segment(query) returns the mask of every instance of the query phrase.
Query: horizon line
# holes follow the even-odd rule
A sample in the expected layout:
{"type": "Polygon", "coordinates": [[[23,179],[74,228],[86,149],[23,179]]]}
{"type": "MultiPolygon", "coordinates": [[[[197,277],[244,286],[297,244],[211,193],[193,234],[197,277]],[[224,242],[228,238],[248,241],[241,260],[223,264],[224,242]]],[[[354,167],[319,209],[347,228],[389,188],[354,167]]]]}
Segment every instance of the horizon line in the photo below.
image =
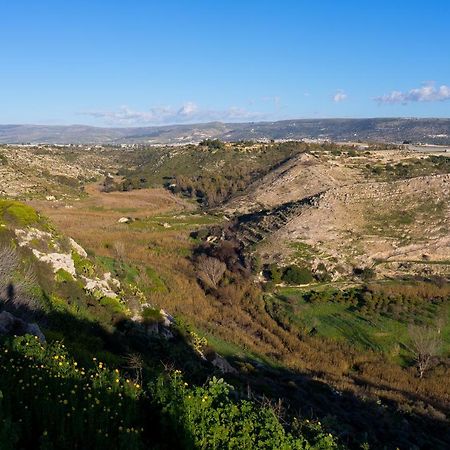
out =
{"type": "Polygon", "coordinates": [[[136,128],[160,128],[178,126],[198,126],[212,124],[232,125],[235,124],[261,124],[298,121],[322,121],[345,120],[396,120],[400,119],[405,120],[450,120],[450,117],[441,117],[431,116],[427,117],[417,116],[371,116],[369,117],[310,117],[283,119],[271,120],[243,121],[212,121],[185,123],[152,124],[146,125],[95,125],[79,123],[63,124],[51,124],[45,123],[41,124],[37,123],[0,123],[0,127],[16,127],[20,126],[39,127],[83,127],[107,129],[115,128],[119,129],[136,128]]]}

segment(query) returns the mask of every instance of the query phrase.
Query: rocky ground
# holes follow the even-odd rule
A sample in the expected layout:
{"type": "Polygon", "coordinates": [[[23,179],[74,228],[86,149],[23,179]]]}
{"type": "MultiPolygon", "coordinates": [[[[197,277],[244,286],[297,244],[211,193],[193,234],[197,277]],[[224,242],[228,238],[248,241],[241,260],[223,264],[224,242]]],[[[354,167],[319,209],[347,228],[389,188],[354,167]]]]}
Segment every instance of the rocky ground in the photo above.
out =
{"type": "Polygon", "coordinates": [[[99,148],[83,147],[27,146],[5,146],[0,148],[0,195],[11,198],[42,198],[46,197],[65,198],[72,198],[80,195],[83,183],[97,179],[106,173],[116,171],[119,165],[111,155],[110,151],[99,148]]]}
{"type": "Polygon", "coordinates": [[[388,276],[403,273],[448,275],[450,271],[449,205],[450,193],[450,174],[440,174],[402,179],[387,180],[378,178],[368,172],[368,167],[382,164],[392,164],[424,157],[405,150],[364,153],[359,157],[325,154],[300,154],[249,187],[243,194],[226,205],[227,214],[246,214],[238,232],[245,245],[256,247],[264,262],[286,263],[295,260],[315,267],[322,262],[338,279],[341,274],[349,273],[356,267],[373,267],[379,274],[388,276]]]}

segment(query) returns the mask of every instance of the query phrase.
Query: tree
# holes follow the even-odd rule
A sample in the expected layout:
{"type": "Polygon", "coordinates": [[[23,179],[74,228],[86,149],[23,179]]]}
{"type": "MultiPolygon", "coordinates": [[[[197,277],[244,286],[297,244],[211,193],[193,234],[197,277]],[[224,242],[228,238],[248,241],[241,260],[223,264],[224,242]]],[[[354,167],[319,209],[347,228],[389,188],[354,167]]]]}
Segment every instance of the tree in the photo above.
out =
{"type": "Polygon", "coordinates": [[[226,265],[218,259],[204,255],[201,255],[197,261],[197,266],[198,276],[203,283],[207,286],[211,288],[217,289],[226,269],[226,265]]]}
{"type": "Polygon", "coordinates": [[[282,280],[288,284],[295,285],[301,284],[305,284],[309,283],[313,281],[313,277],[310,269],[306,267],[300,267],[295,265],[291,265],[286,268],[285,269],[282,276],[282,280]]]}
{"type": "Polygon", "coordinates": [[[432,328],[424,326],[410,325],[408,329],[408,333],[411,341],[411,346],[410,348],[414,356],[419,373],[419,377],[422,378],[424,374],[431,366],[435,357],[439,354],[441,344],[441,340],[437,332],[432,328]]]}

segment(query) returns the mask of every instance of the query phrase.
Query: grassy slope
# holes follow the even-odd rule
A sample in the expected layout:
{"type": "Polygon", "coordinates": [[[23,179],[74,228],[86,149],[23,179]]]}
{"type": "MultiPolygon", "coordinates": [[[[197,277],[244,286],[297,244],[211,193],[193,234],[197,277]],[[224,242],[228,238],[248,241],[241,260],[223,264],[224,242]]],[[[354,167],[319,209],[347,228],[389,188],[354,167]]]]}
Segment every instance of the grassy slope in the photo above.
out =
{"type": "MultiPolygon", "coordinates": [[[[274,323],[266,319],[260,311],[252,310],[245,303],[229,306],[213,304],[215,299],[206,297],[196,281],[192,266],[185,257],[191,254],[194,243],[189,237],[189,232],[219,219],[214,216],[190,215],[189,208],[166,193],[142,190],[128,193],[94,194],[92,190],[89,197],[73,204],[71,209],[58,209],[45,202],[37,203],[38,207],[55,220],[59,228],[75,238],[88,249],[91,255],[97,255],[99,263],[104,264],[105,269],[122,272],[125,281],[136,281],[136,269],[150,269],[150,285],[158,286],[148,291],[150,301],[184,317],[198,325],[199,329],[206,334],[212,345],[227,355],[237,355],[250,359],[257,355],[257,359],[284,358],[285,365],[302,371],[309,367],[310,361],[304,360],[303,342],[283,341],[288,338],[279,331],[274,323]],[[139,219],[128,225],[118,224],[117,219],[126,213],[139,219]],[[124,262],[118,261],[120,257],[114,247],[115,242],[123,242],[125,246],[124,262]],[[285,354],[281,345],[292,346],[285,354]],[[171,228],[165,228],[164,223],[168,223],[171,228]]],[[[315,312],[312,307],[309,313],[307,327],[314,322],[315,313],[323,318],[330,318],[330,314],[337,315],[337,322],[328,324],[319,330],[319,334],[327,334],[335,338],[354,340],[359,348],[389,348],[389,337],[375,336],[377,327],[385,326],[391,332],[402,325],[392,321],[387,324],[382,320],[371,328],[360,318],[344,309],[332,310],[330,305],[321,305],[325,309],[315,312]],[[353,326],[359,327],[359,333],[353,333],[353,326]]],[[[97,347],[86,340],[82,345],[92,351],[105,351],[97,338],[97,347]]],[[[314,359],[322,352],[328,353],[318,345],[311,347],[314,359]]],[[[417,390],[424,393],[430,388],[424,384],[417,390]]],[[[268,378],[264,383],[276,385],[277,380],[268,378]]],[[[171,172],[179,169],[180,159],[176,166],[169,166],[171,172]]],[[[62,330],[53,335],[59,338],[66,336],[62,330]]],[[[303,317],[297,317],[300,325],[303,317]]],[[[163,181],[161,176],[156,182],[163,181]]],[[[336,377],[342,375],[338,371],[336,377]]]]}
{"type": "MultiPolygon", "coordinates": [[[[424,300],[418,314],[409,314],[409,317],[396,318],[390,313],[373,312],[369,315],[357,307],[343,303],[326,301],[310,303],[303,298],[304,291],[294,288],[283,288],[278,291],[277,295],[267,300],[277,312],[277,317],[287,318],[288,322],[298,329],[308,332],[314,329],[319,335],[333,340],[344,341],[363,350],[371,350],[383,353],[395,362],[408,366],[411,362],[412,355],[408,348],[409,343],[408,326],[409,321],[423,321],[427,322],[435,320],[443,313],[449,315],[449,308],[445,309],[424,300]]],[[[449,316],[442,331],[442,354],[446,356],[450,355],[450,316],[449,316]]]]}

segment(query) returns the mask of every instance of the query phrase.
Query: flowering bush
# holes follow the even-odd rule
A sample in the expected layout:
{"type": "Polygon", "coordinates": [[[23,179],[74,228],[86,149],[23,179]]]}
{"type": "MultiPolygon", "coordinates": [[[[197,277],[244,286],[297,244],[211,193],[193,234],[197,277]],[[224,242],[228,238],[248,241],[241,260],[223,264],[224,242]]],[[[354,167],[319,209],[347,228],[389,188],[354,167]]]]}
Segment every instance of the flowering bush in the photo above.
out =
{"type": "Polygon", "coordinates": [[[190,387],[183,379],[180,371],[175,371],[168,376],[160,376],[146,393],[139,384],[123,377],[119,371],[106,368],[104,363],[93,358],[91,370],[82,369],[69,355],[64,345],[58,342],[43,346],[33,335],[8,339],[0,344],[0,450],[24,449],[43,450],[78,449],[91,450],[137,450],[145,448],[176,449],[234,450],[259,449],[264,450],[337,449],[334,438],[323,431],[320,424],[301,425],[295,427],[298,437],[286,431],[272,409],[249,401],[235,401],[232,396],[231,387],[221,379],[213,378],[205,387],[190,387]]]}
{"type": "Polygon", "coordinates": [[[141,449],[141,430],[137,405],[141,392],[141,388],[129,380],[123,379],[117,371],[108,370],[102,362],[94,361],[96,369],[87,371],[79,367],[76,362],[69,357],[63,344],[59,343],[43,346],[34,336],[15,337],[3,343],[0,347],[0,365],[1,369],[0,386],[0,449],[30,448],[37,449],[141,449]]]}
{"type": "Polygon", "coordinates": [[[178,438],[183,444],[184,448],[217,450],[221,449],[270,449],[285,450],[308,449],[334,449],[338,448],[333,437],[321,429],[320,425],[316,425],[314,430],[310,429],[313,444],[302,437],[296,437],[285,431],[273,410],[267,407],[261,407],[250,401],[233,401],[230,392],[232,387],[220,379],[214,378],[204,387],[190,387],[184,382],[180,371],[176,371],[169,377],[161,377],[152,388],[155,398],[160,404],[163,410],[172,421],[172,427],[180,431],[178,438]]]}

